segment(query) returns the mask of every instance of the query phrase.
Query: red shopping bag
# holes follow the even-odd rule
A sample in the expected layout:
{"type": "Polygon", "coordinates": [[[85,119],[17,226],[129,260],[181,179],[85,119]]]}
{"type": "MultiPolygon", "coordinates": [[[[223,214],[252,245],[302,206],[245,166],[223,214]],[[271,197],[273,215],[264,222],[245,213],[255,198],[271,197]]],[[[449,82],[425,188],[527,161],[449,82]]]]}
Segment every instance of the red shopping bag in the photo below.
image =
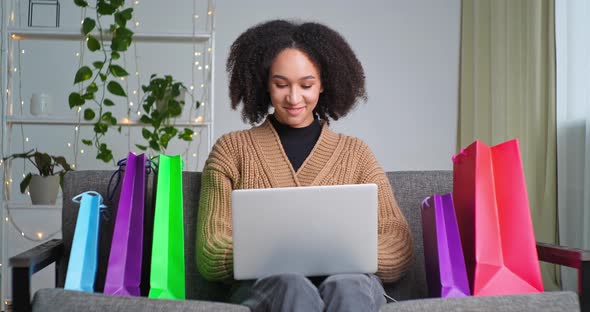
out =
{"type": "Polygon", "coordinates": [[[514,139],[492,147],[486,145],[480,141],[476,141],[453,157],[453,196],[470,285],[474,296],[498,295],[541,292],[543,288],[524,175],[519,148],[518,140],[514,139]]]}

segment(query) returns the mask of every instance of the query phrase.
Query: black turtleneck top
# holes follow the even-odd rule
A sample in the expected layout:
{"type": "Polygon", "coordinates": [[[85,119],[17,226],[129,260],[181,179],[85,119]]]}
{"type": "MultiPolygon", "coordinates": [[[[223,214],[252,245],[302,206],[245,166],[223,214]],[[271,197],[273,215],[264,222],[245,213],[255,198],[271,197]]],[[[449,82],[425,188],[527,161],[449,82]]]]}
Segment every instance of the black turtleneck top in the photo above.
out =
{"type": "Polygon", "coordinates": [[[284,150],[294,170],[297,172],[307,157],[308,157],[320,136],[321,132],[321,125],[319,119],[315,118],[313,122],[309,126],[301,128],[294,128],[281,123],[272,115],[269,116],[270,121],[277,132],[284,150]]]}

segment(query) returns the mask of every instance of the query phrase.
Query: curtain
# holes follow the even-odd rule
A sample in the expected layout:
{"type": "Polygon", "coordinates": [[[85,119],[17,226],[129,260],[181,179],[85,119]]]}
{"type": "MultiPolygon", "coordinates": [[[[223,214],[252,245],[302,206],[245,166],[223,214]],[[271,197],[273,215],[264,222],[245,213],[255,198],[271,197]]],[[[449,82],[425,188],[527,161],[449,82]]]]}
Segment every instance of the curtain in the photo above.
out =
{"type": "MultiPolygon", "coordinates": [[[[557,111],[558,184],[558,204],[560,236],[560,244],[567,246],[586,249],[590,249],[590,90],[590,3],[586,0],[557,0],[555,6],[556,35],[557,111]]],[[[562,269],[564,289],[577,290],[577,272],[572,269],[562,269]]]]}
{"type": "MultiPolygon", "coordinates": [[[[532,217],[537,241],[557,243],[557,197],[555,82],[555,51],[554,0],[462,0],[460,91],[458,125],[458,148],[467,146],[477,139],[491,145],[515,138],[519,139],[532,217]]],[[[555,266],[542,263],[543,280],[546,290],[558,289],[559,277],[555,266]]]]}

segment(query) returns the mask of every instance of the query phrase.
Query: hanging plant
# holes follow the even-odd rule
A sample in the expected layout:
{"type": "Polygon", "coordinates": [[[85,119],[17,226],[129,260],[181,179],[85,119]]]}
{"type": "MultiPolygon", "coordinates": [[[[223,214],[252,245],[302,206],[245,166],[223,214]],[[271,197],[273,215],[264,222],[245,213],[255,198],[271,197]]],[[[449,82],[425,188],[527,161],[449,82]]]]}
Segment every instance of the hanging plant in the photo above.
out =
{"type": "MultiPolygon", "coordinates": [[[[109,129],[117,124],[117,120],[107,108],[116,105],[110,97],[127,97],[126,93],[117,80],[129,75],[126,69],[115,63],[131,44],[133,39],[133,32],[125,26],[132,18],[133,8],[124,8],[124,0],[96,0],[96,7],[90,6],[88,2],[83,0],[73,0],[78,7],[96,10],[96,19],[87,17],[83,20],[81,29],[86,41],[86,46],[89,51],[102,54],[102,60],[93,62],[91,66],[85,65],[78,69],[74,78],[74,85],[86,84],[81,92],[71,92],[68,99],[71,110],[79,107],[83,109],[83,118],[88,121],[95,120],[94,127],[94,136],[90,139],[82,139],[83,144],[96,147],[98,152],[96,158],[106,162],[113,161],[112,151],[103,140],[109,129]],[[101,22],[102,16],[114,16],[114,23],[106,30],[101,22]]],[[[121,132],[121,126],[117,130],[121,132]]]]}

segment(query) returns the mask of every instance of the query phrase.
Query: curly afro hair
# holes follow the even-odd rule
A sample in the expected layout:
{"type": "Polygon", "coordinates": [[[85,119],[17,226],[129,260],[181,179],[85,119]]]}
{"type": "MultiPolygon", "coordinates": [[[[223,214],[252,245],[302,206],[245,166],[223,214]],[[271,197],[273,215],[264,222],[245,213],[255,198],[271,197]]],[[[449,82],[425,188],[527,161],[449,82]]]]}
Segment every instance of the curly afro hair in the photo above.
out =
{"type": "Polygon", "coordinates": [[[268,91],[269,70],[275,57],[283,50],[289,48],[295,48],[306,54],[317,67],[324,90],[320,95],[317,106],[314,111],[320,118],[329,122],[329,118],[336,120],[346,115],[355,105],[359,99],[366,101],[365,79],[363,67],[347,42],[339,33],[323,25],[316,23],[298,23],[281,20],[273,20],[253,26],[240,35],[232,44],[226,66],[226,70],[229,76],[229,92],[232,109],[237,109],[238,105],[243,102],[242,119],[254,125],[262,121],[267,116],[272,105],[268,91]]]}

